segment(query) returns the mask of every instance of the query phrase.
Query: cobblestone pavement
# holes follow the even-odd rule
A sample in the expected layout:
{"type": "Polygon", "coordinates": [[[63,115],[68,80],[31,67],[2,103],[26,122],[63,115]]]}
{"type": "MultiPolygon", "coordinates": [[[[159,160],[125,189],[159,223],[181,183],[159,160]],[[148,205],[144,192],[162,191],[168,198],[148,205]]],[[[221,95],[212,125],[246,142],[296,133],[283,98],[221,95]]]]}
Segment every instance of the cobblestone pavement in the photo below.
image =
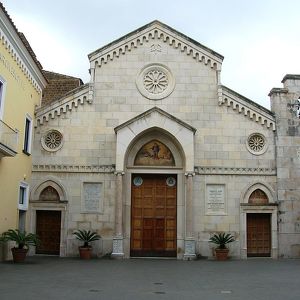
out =
{"type": "Polygon", "coordinates": [[[296,300],[300,299],[300,260],[282,260],[260,259],[239,260],[220,262],[207,260],[189,261],[150,259],[130,259],[126,260],[94,259],[87,261],[82,261],[76,258],[40,257],[28,257],[26,262],[21,264],[14,264],[10,262],[0,263],[0,300],[13,299],[32,300],[37,299],[41,300],[48,299],[105,299],[109,300],[118,299],[142,300],[147,299],[190,299],[218,299],[269,300],[287,300],[291,299],[296,300]]]}

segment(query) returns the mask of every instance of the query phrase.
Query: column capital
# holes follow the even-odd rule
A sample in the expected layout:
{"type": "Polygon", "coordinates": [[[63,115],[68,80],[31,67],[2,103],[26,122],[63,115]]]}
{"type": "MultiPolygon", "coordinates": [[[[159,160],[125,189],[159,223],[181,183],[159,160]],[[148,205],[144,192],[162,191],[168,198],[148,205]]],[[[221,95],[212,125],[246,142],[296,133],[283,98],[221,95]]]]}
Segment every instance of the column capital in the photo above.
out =
{"type": "Polygon", "coordinates": [[[191,177],[195,176],[195,172],[185,172],[185,176],[187,177],[191,177]]]}
{"type": "Polygon", "coordinates": [[[115,170],[114,175],[118,176],[122,176],[126,173],[123,171],[116,171],[115,170]]]}

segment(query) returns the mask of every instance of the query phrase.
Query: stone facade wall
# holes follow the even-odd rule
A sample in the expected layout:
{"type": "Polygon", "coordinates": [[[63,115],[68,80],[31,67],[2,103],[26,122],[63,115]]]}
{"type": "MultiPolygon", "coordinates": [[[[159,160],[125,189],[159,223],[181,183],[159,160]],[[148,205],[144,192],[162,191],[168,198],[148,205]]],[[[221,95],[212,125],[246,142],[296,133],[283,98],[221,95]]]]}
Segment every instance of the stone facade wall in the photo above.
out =
{"type": "Polygon", "coordinates": [[[300,204],[300,174],[299,170],[300,164],[300,122],[295,105],[300,96],[300,75],[286,75],[283,81],[284,88],[278,89],[272,89],[270,93],[272,109],[276,114],[277,130],[276,138],[277,158],[277,181],[279,209],[279,253],[280,257],[300,257],[300,204]]]}
{"type": "MultiPolygon", "coordinates": [[[[113,171],[106,173],[86,171],[88,166],[110,166],[112,169],[116,162],[116,140],[115,127],[156,106],[197,129],[194,137],[195,169],[193,196],[194,232],[197,243],[197,251],[203,256],[211,256],[211,247],[208,243],[209,235],[216,231],[231,231],[238,239],[232,247],[234,256],[240,257],[240,203],[247,200],[243,199],[244,192],[252,184],[259,183],[268,185],[272,190],[276,190],[275,139],[272,129],[227,106],[218,104],[218,94],[220,87],[218,80],[218,71],[209,64],[197,61],[189,55],[155,38],[96,68],[93,83],[93,103],[81,105],[62,115],[53,118],[36,128],[35,132],[33,160],[34,167],[33,186],[38,185],[50,175],[56,177],[66,189],[68,205],[67,228],[67,255],[74,255],[77,245],[71,233],[76,229],[84,227],[96,230],[103,236],[103,245],[98,247],[99,253],[104,254],[111,251],[114,226],[116,192],[113,171]],[[169,96],[160,100],[150,100],[143,96],[137,88],[136,79],[141,70],[149,64],[162,64],[170,70],[175,80],[175,88],[169,96]],[[103,186],[103,211],[98,213],[82,213],[81,208],[83,182],[101,182],[103,186]],[[207,184],[215,184],[224,186],[226,210],[220,215],[208,215],[205,206],[207,184]],[[47,132],[53,129],[58,130],[63,135],[63,145],[57,152],[49,152],[42,147],[40,141],[47,132]],[[268,145],[265,154],[256,155],[249,152],[246,145],[248,136],[254,133],[260,133],[265,137],[268,145]],[[51,169],[51,166],[75,166],[71,172],[69,167],[65,170],[51,169]],[[160,52],[151,52],[152,45],[159,45],[160,52]]],[[[123,188],[130,189],[130,185],[123,188]]]]}

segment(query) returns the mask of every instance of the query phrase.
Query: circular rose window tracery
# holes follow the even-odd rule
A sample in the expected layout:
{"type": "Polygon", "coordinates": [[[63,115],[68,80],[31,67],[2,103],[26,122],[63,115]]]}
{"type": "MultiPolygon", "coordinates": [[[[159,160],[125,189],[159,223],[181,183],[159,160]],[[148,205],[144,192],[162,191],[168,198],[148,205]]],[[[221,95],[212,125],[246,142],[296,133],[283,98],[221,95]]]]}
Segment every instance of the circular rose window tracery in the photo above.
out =
{"type": "Polygon", "coordinates": [[[145,74],[144,79],[144,86],[147,91],[154,94],[158,94],[161,93],[167,88],[168,84],[168,78],[166,74],[162,71],[155,69],[157,70],[152,70],[145,74]]]}
{"type": "Polygon", "coordinates": [[[145,97],[152,100],[159,100],[165,98],[170,95],[173,91],[175,86],[175,80],[170,70],[166,66],[159,64],[152,64],[150,65],[146,65],[140,72],[137,77],[136,82],[137,87],[140,93],[145,97]]]}
{"type": "Polygon", "coordinates": [[[50,130],[43,136],[41,141],[42,143],[43,148],[48,151],[53,152],[59,150],[62,146],[62,135],[59,131],[55,130],[50,130]]]}
{"type": "Polygon", "coordinates": [[[266,139],[262,134],[258,133],[254,133],[249,136],[247,140],[247,149],[253,154],[258,155],[262,154],[266,151],[267,145],[266,139]]]}

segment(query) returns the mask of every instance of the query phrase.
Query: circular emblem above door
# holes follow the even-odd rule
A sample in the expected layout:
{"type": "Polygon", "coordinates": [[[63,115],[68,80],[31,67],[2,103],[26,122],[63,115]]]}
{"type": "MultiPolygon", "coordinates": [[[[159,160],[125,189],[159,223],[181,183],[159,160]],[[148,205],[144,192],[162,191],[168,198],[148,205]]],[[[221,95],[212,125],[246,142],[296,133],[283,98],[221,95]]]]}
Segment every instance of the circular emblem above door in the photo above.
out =
{"type": "Polygon", "coordinates": [[[152,100],[157,100],[162,99],[166,97],[171,94],[174,89],[175,85],[175,81],[173,76],[171,72],[167,67],[160,64],[152,64],[144,67],[139,74],[137,78],[136,83],[138,89],[141,94],[145,97],[152,100]]]}
{"type": "Polygon", "coordinates": [[[166,180],[166,184],[171,187],[175,186],[176,182],[176,179],[173,177],[168,177],[166,180]]]}
{"type": "Polygon", "coordinates": [[[133,182],[134,185],[137,186],[141,186],[143,182],[143,181],[142,177],[138,176],[136,177],[134,177],[133,182]]]}

